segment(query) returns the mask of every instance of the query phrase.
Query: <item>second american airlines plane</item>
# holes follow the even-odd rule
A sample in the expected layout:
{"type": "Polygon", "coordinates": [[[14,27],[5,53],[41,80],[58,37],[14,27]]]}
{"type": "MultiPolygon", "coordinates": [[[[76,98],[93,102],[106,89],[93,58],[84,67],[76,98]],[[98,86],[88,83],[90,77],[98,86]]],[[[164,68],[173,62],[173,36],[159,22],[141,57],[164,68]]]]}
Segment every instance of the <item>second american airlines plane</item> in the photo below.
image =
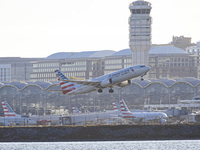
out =
{"type": "Polygon", "coordinates": [[[98,90],[99,93],[102,93],[104,88],[110,88],[109,91],[109,93],[113,93],[114,92],[112,88],[116,86],[123,87],[127,86],[127,85],[131,84],[131,80],[129,79],[135,78],[141,76],[141,80],[143,80],[143,76],[150,70],[150,67],[143,65],[138,65],[134,66],[119,70],[112,73],[101,76],[88,81],[74,80],[70,80],[63,74],[58,70],[55,70],[56,74],[56,75],[58,78],[59,83],[62,89],[60,90],[50,90],[53,91],[58,91],[68,95],[76,95],[83,94],[98,90]]]}

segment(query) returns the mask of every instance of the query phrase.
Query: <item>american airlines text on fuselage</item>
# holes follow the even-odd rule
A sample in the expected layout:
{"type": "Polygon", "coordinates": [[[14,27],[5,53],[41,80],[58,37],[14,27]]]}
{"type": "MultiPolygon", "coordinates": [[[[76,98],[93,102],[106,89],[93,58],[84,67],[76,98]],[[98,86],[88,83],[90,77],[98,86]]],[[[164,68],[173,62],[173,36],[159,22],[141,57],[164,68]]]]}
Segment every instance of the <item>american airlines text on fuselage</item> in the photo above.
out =
{"type": "Polygon", "coordinates": [[[109,78],[115,78],[121,76],[122,76],[129,73],[131,71],[129,70],[134,71],[132,68],[127,68],[127,69],[114,73],[109,75],[109,78]]]}

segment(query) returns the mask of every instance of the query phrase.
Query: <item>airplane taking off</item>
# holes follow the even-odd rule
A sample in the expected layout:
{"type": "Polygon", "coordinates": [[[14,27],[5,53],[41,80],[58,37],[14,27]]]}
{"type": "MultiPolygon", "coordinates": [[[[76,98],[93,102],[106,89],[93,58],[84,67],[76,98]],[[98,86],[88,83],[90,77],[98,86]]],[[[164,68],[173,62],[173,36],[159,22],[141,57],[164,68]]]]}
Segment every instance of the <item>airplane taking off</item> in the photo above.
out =
{"type": "Polygon", "coordinates": [[[4,113],[4,117],[2,118],[0,118],[0,123],[6,125],[4,126],[9,126],[13,123],[15,125],[35,125],[37,124],[35,120],[32,119],[27,117],[23,117],[20,115],[15,113],[13,110],[6,101],[2,100],[1,101],[4,113]]]}
{"type": "Polygon", "coordinates": [[[160,121],[160,123],[165,123],[167,118],[169,117],[164,113],[162,112],[133,112],[129,111],[129,110],[123,99],[120,99],[120,103],[121,113],[122,114],[118,115],[124,118],[130,119],[137,123],[146,122],[155,120],[156,121],[160,121]]]}
{"type": "Polygon", "coordinates": [[[115,72],[98,77],[88,81],[74,80],[70,80],[63,74],[58,70],[55,70],[59,82],[62,89],[63,90],[48,90],[51,91],[62,92],[63,94],[72,95],[76,95],[83,94],[98,90],[99,93],[102,93],[104,88],[110,88],[109,91],[109,93],[113,93],[114,91],[112,88],[116,86],[120,87],[124,87],[131,84],[131,79],[134,78],[141,76],[141,80],[143,80],[143,76],[150,70],[150,67],[143,65],[138,65],[134,66],[119,70],[115,72]]]}

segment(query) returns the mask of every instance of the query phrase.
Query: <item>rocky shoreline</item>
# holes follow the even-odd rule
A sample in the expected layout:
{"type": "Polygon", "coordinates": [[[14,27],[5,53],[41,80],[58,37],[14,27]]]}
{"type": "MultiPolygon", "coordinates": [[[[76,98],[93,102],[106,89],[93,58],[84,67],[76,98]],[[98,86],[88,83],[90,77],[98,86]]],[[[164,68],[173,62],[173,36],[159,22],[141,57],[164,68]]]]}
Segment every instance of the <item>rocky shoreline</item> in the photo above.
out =
{"type": "Polygon", "coordinates": [[[106,125],[102,126],[65,126],[33,127],[0,127],[0,142],[56,142],[61,141],[59,142],[66,141],[123,141],[130,140],[128,141],[139,140],[183,140],[196,139],[200,139],[200,125],[114,125],[106,125]]]}

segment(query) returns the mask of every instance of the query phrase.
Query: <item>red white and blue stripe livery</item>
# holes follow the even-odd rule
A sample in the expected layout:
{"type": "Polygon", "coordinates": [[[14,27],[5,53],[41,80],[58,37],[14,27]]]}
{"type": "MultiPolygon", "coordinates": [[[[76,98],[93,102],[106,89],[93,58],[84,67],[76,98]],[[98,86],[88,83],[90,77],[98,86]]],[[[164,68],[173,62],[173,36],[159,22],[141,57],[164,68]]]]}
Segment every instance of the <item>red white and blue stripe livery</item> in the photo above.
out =
{"type": "Polygon", "coordinates": [[[2,100],[1,101],[4,113],[4,116],[7,117],[15,117],[19,115],[17,114],[16,114],[6,101],[2,100]]]}
{"type": "Polygon", "coordinates": [[[73,114],[80,114],[80,112],[76,106],[72,106],[73,114]]]}

